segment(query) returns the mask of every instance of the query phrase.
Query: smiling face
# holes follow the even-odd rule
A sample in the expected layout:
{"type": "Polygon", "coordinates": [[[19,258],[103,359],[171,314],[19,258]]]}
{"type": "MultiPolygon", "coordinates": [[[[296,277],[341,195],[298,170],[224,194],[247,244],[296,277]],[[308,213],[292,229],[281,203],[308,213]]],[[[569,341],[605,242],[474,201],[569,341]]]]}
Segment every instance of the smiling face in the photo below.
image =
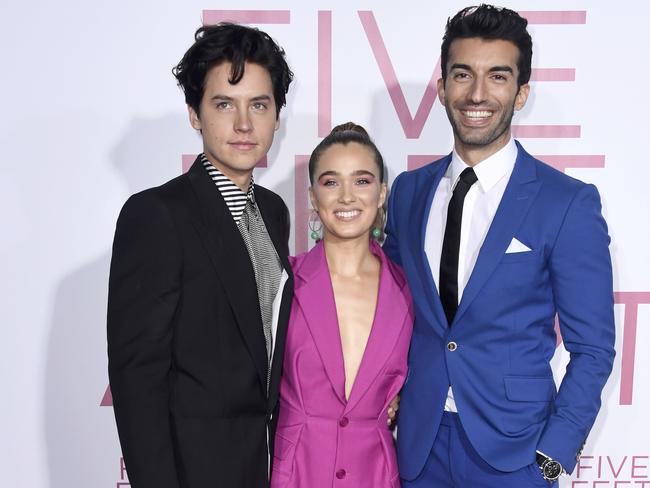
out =
{"type": "Polygon", "coordinates": [[[499,150],[509,141],[511,124],[514,111],[524,107],[529,93],[529,84],[518,87],[517,81],[518,75],[517,61],[519,54],[518,48],[510,41],[475,38],[467,38],[454,40],[450,46],[446,80],[438,79],[438,92],[440,101],[444,105],[454,133],[455,148],[464,161],[470,164],[475,164],[485,159],[499,150]]]}
{"type": "Polygon", "coordinates": [[[200,114],[188,106],[191,126],[201,131],[204,152],[209,161],[243,190],[246,191],[254,167],[267,153],[272,143],[275,130],[279,127],[270,76],[267,70],[256,64],[246,63],[243,77],[236,85],[229,84],[232,63],[224,62],[210,69],[205,79],[204,93],[200,106],[200,114]]]}
{"type": "Polygon", "coordinates": [[[360,239],[368,239],[369,232],[375,221],[378,210],[384,203],[386,196],[386,185],[379,180],[379,167],[370,148],[355,142],[344,144],[335,144],[326,149],[320,157],[315,169],[314,183],[310,189],[310,197],[313,208],[317,211],[323,226],[323,240],[336,241],[360,239]]]}

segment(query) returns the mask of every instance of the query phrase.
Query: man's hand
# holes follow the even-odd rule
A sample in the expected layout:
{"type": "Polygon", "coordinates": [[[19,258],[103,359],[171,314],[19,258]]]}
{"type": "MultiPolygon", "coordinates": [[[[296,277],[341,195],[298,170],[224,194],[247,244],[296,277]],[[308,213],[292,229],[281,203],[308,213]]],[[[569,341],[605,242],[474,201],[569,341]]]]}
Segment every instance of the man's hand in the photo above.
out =
{"type": "Polygon", "coordinates": [[[387,424],[389,428],[393,428],[396,424],[397,415],[399,407],[400,398],[398,394],[390,403],[387,412],[387,424]]]}

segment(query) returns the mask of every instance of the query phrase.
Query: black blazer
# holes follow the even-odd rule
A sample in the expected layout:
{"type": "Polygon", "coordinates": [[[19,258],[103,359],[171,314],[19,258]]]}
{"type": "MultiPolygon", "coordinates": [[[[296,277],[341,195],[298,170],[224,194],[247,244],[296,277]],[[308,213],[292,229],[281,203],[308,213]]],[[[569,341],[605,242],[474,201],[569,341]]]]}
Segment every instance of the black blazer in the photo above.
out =
{"type": "Polygon", "coordinates": [[[255,186],[256,201],[277,252],[289,277],[282,296],[268,398],[266,392],[267,358],[253,269],[244,243],[223,199],[198,158],[188,172],[161,186],[133,195],[124,205],[117,223],[109,280],[108,329],[109,375],[119,436],[132,488],[260,488],[268,485],[267,425],[276,406],[293,281],[288,261],[289,213],[281,197],[263,187],[255,186]]]}

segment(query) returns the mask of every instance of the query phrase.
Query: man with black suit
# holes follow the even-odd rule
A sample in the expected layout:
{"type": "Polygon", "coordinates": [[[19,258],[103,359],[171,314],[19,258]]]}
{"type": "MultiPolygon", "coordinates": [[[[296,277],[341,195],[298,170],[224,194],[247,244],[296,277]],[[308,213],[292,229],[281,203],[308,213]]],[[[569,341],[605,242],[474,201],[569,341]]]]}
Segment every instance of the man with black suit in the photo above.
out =
{"type": "Polygon", "coordinates": [[[279,124],[279,113],[293,76],[284,58],[284,52],[265,32],[231,23],[199,28],[194,43],[173,71],[185,94],[191,125],[202,134],[203,150],[188,172],[160,186],[136,194],[126,202],[117,223],[109,283],[108,322],[109,375],[119,436],[132,488],[267,487],[270,429],[277,398],[287,321],[293,286],[288,260],[289,214],[280,196],[252,182],[253,167],[267,154],[279,124]]]}

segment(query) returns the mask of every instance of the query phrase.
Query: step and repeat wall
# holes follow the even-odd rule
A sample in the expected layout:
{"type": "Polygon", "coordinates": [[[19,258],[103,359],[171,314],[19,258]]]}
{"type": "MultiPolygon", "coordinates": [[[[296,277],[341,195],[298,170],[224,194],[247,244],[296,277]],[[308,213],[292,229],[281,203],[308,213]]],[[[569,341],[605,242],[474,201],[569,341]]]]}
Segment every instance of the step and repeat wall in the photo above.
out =
{"type": "MultiPolygon", "coordinates": [[[[170,71],[191,44],[197,27],[227,19],[261,27],[283,46],[295,75],[272,150],[255,171],[256,181],[282,195],[293,215],[291,249],[295,254],[310,248],[306,161],[312,149],[335,124],[351,120],[366,126],[385,156],[390,182],[402,171],[418,167],[452,150],[452,133],[436,93],[441,39],[447,18],[465,6],[465,2],[279,1],[262,0],[98,2],[36,0],[3,4],[0,35],[3,66],[0,144],[1,273],[0,406],[0,486],[23,488],[117,488],[130,486],[118,443],[107,376],[105,325],[108,271],[115,220],[128,195],[180,175],[201,149],[201,139],[190,127],[182,95],[170,71]]],[[[506,5],[528,18],[534,46],[531,94],[525,109],[515,115],[513,133],[528,151],[570,175],[598,186],[612,238],[617,333],[615,369],[604,391],[602,409],[574,474],[562,480],[562,487],[650,487],[650,423],[647,418],[650,401],[650,305],[650,232],[648,224],[650,165],[647,149],[650,102],[646,93],[649,3],[619,2],[512,0],[506,5]]],[[[553,363],[558,382],[569,358],[560,341],[553,363]]]]}

